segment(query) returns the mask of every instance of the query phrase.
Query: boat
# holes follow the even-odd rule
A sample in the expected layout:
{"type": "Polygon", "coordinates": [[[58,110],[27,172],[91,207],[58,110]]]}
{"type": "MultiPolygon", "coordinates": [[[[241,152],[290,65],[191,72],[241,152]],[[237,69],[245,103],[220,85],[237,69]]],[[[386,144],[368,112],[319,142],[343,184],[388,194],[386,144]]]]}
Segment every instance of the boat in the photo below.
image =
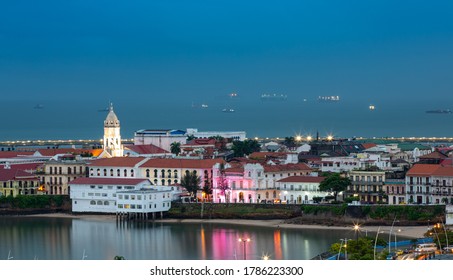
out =
{"type": "Polygon", "coordinates": [[[436,110],[427,110],[426,113],[431,114],[452,114],[452,111],[449,109],[438,109],[436,110]]]}
{"type": "Polygon", "coordinates": [[[234,97],[238,97],[238,94],[234,92],[233,92],[229,94],[230,95],[228,96],[233,98],[234,97]]]}
{"type": "Polygon", "coordinates": [[[374,109],[375,111],[375,106],[374,105],[370,105],[369,108],[369,110],[373,111],[374,109]]]}
{"type": "Polygon", "coordinates": [[[202,103],[201,108],[208,108],[208,105],[207,104],[203,104],[202,103]]]}
{"type": "Polygon", "coordinates": [[[287,95],[283,94],[262,94],[261,97],[262,100],[277,100],[282,101],[280,100],[285,100],[287,99],[287,95]]]}
{"type": "Polygon", "coordinates": [[[222,110],[222,112],[229,113],[235,112],[235,110],[231,108],[226,108],[222,110]]]}
{"type": "Polygon", "coordinates": [[[318,101],[321,102],[336,102],[340,101],[340,96],[318,96],[318,101]]]}
{"type": "Polygon", "coordinates": [[[42,109],[45,107],[41,104],[36,104],[38,105],[34,106],[34,109],[42,109]]]}

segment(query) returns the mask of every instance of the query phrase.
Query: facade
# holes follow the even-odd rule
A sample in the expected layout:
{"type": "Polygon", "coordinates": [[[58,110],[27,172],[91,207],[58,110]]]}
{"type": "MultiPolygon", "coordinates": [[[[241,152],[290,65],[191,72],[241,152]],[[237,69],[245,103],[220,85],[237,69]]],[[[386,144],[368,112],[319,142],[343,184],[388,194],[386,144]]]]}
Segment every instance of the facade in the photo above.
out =
{"type": "Polygon", "coordinates": [[[171,144],[175,142],[182,144],[185,144],[187,139],[186,132],[181,130],[159,129],[144,129],[134,132],[134,145],[149,145],[151,144],[161,148],[167,151],[171,151],[171,144]]]}
{"type": "Polygon", "coordinates": [[[347,189],[345,193],[347,197],[348,196],[358,197],[360,202],[369,203],[382,203],[386,202],[385,191],[384,187],[385,177],[385,172],[381,171],[352,171],[348,173],[351,181],[351,185],[347,189]]]}
{"type": "Polygon", "coordinates": [[[207,138],[211,137],[220,136],[224,138],[230,138],[234,140],[244,141],[246,138],[246,132],[244,131],[208,131],[202,132],[195,128],[187,128],[187,136],[193,136],[196,138],[207,138]]]}
{"type": "Polygon", "coordinates": [[[388,197],[388,204],[394,205],[401,204],[406,204],[406,194],[405,187],[406,189],[406,184],[404,179],[386,179],[384,183],[384,187],[386,194],[388,197]]]}
{"type": "Polygon", "coordinates": [[[71,181],[81,177],[87,177],[86,169],[87,163],[86,161],[79,159],[72,155],[65,155],[60,157],[56,160],[50,160],[43,164],[42,171],[37,173],[44,187],[46,194],[55,195],[69,195],[70,191],[69,184],[71,181]]]}
{"type": "Polygon", "coordinates": [[[148,158],[140,157],[120,157],[116,158],[108,158],[100,159],[93,161],[88,165],[89,171],[89,177],[94,178],[143,178],[139,175],[139,171],[138,167],[143,163],[148,160],[148,158]]]}
{"type": "Polygon", "coordinates": [[[406,199],[408,203],[425,204],[453,204],[453,166],[449,165],[435,164],[416,164],[406,173],[406,199]]]}
{"type": "Polygon", "coordinates": [[[278,200],[280,193],[279,187],[277,181],[292,176],[307,176],[312,173],[312,169],[303,163],[295,164],[269,165],[270,164],[248,162],[250,163],[238,164],[234,165],[230,163],[224,165],[224,169],[222,171],[220,164],[216,164],[213,169],[213,196],[215,202],[238,202],[257,203],[263,200],[278,200]],[[223,194],[220,188],[223,181],[228,186],[228,190],[223,194]]]}
{"type": "Polygon", "coordinates": [[[279,197],[280,201],[290,203],[292,204],[295,203],[299,204],[304,203],[313,203],[313,197],[324,197],[330,194],[328,192],[324,192],[319,190],[319,185],[324,179],[324,177],[304,176],[291,176],[277,181],[277,188],[279,191],[279,197]]]}
{"type": "Polygon", "coordinates": [[[0,169],[0,196],[12,196],[14,197],[18,195],[28,195],[41,194],[40,189],[40,181],[38,177],[34,174],[25,171],[25,170],[12,167],[8,164],[0,169]]]}
{"type": "Polygon", "coordinates": [[[103,145],[104,151],[108,153],[111,157],[123,157],[123,146],[121,141],[120,128],[120,122],[113,110],[113,106],[114,105],[110,104],[109,112],[104,122],[104,130],[103,145]]]}
{"type": "Polygon", "coordinates": [[[135,191],[143,189],[151,189],[151,183],[146,179],[118,178],[79,178],[70,182],[70,197],[72,201],[72,212],[89,212],[112,213],[117,213],[117,192],[128,191],[135,191]]]}
{"type": "Polygon", "coordinates": [[[143,214],[161,212],[168,211],[171,207],[171,193],[168,191],[161,191],[148,189],[140,189],[142,190],[124,191],[119,191],[116,196],[117,200],[117,205],[116,212],[121,214],[138,213],[143,214]]]}
{"type": "Polygon", "coordinates": [[[154,185],[171,186],[178,186],[181,182],[181,178],[187,174],[193,172],[201,177],[201,189],[205,186],[213,186],[213,166],[224,162],[223,159],[150,159],[140,165],[139,170],[140,178],[148,178],[154,185]]]}

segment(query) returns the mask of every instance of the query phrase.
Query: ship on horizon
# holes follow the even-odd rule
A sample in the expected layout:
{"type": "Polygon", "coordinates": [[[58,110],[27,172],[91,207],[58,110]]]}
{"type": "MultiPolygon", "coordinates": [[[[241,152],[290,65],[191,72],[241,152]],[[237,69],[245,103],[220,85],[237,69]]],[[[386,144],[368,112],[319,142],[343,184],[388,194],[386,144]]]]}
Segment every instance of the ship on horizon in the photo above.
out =
{"type": "Polygon", "coordinates": [[[438,109],[436,110],[427,110],[426,113],[431,114],[452,114],[452,111],[449,109],[438,109]]]}
{"type": "Polygon", "coordinates": [[[262,100],[281,100],[279,101],[285,100],[287,99],[287,95],[283,94],[262,94],[261,97],[262,100]]]}
{"type": "Polygon", "coordinates": [[[227,113],[231,113],[235,112],[235,110],[231,108],[226,108],[222,110],[222,112],[227,113]]]}
{"type": "Polygon", "coordinates": [[[318,101],[321,102],[336,102],[340,101],[340,96],[318,96],[318,101]]]}

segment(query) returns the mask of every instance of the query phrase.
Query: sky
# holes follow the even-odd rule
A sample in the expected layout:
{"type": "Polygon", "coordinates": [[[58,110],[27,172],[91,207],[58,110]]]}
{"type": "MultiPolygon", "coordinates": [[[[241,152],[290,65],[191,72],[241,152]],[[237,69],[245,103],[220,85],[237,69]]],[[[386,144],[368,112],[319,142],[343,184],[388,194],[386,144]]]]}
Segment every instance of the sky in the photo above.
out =
{"type": "Polygon", "coordinates": [[[403,107],[407,100],[447,107],[453,104],[453,1],[357,1],[310,1],[306,0],[292,1],[199,1],[158,0],[114,1],[27,1],[12,1],[0,1],[0,89],[2,102],[10,107],[21,107],[24,102],[44,104],[78,105],[83,114],[83,104],[101,108],[111,101],[115,104],[149,104],[149,108],[218,100],[233,92],[238,92],[243,100],[251,100],[264,93],[281,93],[293,98],[315,98],[320,95],[340,95],[343,100],[356,100],[371,103],[399,103],[403,107]]]}

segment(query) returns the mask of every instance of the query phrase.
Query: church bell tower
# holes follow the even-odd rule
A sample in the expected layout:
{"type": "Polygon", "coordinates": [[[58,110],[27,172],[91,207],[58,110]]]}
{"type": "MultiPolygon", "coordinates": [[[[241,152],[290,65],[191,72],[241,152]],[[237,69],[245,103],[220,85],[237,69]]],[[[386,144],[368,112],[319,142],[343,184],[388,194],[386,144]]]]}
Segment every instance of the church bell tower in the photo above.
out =
{"type": "Polygon", "coordinates": [[[120,122],[114,112],[113,108],[113,104],[111,103],[109,108],[109,112],[104,122],[104,132],[103,145],[104,151],[108,152],[112,157],[123,157],[123,147],[121,143],[120,126],[120,122]]]}

